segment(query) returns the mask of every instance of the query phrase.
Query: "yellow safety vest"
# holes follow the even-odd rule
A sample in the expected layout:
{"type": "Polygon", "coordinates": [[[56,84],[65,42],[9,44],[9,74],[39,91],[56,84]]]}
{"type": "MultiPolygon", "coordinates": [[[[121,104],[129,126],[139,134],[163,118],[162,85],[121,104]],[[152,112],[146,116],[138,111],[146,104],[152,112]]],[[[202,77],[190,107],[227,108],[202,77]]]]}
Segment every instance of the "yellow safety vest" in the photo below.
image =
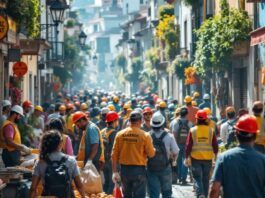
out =
{"type": "Polygon", "coordinates": [[[199,125],[192,128],[191,127],[191,131],[193,142],[193,144],[191,153],[191,157],[198,160],[212,160],[214,156],[213,148],[212,147],[213,131],[210,126],[199,125]]]}
{"type": "Polygon", "coordinates": [[[72,119],[73,115],[73,114],[69,115],[66,115],[65,117],[66,125],[66,129],[71,132],[74,132],[74,124],[72,119]]]}
{"type": "Polygon", "coordinates": [[[16,125],[17,124],[15,124],[8,120],[6,120],[3,125],[0,131],[0,148],[7,149],[8,151],[12,151],[16,150],[16,149],[7,145],[3,132],[4,127],[8,125],[12,125],[12,128],[13,126],[15,132],[14,137],[14,143],[19,144],[21,144],[21,138],[20,133],[16,125]]]}
{"type": "Polygon", "coordinates": [[[257,135],[257,139],[256,137],[255,143],[261,145],[265,146],[265,134],[264,119],[261,117],[256,117],[259,130],[259,133],[257,135]]]}

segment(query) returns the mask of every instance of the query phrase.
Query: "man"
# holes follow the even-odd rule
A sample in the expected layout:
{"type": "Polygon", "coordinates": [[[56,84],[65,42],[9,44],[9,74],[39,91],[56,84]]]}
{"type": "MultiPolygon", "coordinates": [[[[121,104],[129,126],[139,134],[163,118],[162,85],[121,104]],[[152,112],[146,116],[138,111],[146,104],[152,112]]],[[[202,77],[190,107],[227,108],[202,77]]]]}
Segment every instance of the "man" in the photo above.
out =
{"type": "Polygon", "coordinates": [[[152,129],[151,127],[151,123],[150,123],[153,113],[152,109],[149,107],[145,107],[143,111],[143,119],[144,121],[141,128],[143,130],[146,132],[148,132],[152,129]]]}
{"type": "Polygon", "coordinates": [[[104,151],[105,163],[103,171],[105,180],[104,187],[103,185],[104,192],[106,192],[108,194],[112,194],[114,186],[114,184],[112,180],[112,172],[111,155],[112,149],[116,135],[118,131],[116,130],[119,124],[119,117],[118,113],[114,112],[115,111],[111,111],[107,113],[106,118],[107,127],[102,130],[101,133],[103,139],[104,147],[104,151]]]}
{"type": "Polygon", "coordinates": [[[130,116],[130,126],[127,128],[119,132],[116,136],[111,157],[112,161],[113,179],[112,177],[114,183],[122,182],[122,189],[124,198],[145,198],[146,194],[146,167],[147,159],[153,157],[155,154],[155,150],[152,144],[152,140],[150,134],[145,132],[141,128],[142,121],[142,117],[141,113],[137,111],[133,111],[130,116]],[[120,166],[120,174],[118,171],[118,163],[120,166]]]}
{"type": "Polygon", "coordinates": [[[125,128],[124,126],[126,121],[128,120],[131,112],[129,109],[130,109],[130,104],[128,102],[124,104],[123,107],[123,111],[122,111],[119,113],[120,117],[120,122],[123,122],[119,124],[122,126],[121,127],[121,128],[125,128]]]}
{"type": "Polygon", "coordinates": [[[191,122],[192,122],[193,125],[195,125],[196,121],[196,117],[195,119],[196,114],[199,109],[196,107],[192,106],[192,100],[191,96],[189,96],[187,95],[184,100],[185,103],[188,110],[188,112],[187,119],[191,122]]]}
{"type": "Polygon", "coordinates": [[[85,113],[88,111],[88,107],[87,103],[82,103],[80,109],[81,107],[81,111],[85,113]]]}
{"type": "Polygon", "coordinates": [[[66,130],[67,130],[66,133],[72,140],[73,142],[74,138],[73,132],[74,134],[73,118],[74,108],[75,108],[73,104],[72,103],[68,103],[66,106],[66,113],[65,118],[66,130]]]}
{"type": "Polygon", "coordinates": [[[203,109],[207,107],[210,108],[211,108],[210,97],[210,95],[208,94],[204,94],[203,98],[203,102],[199,105],[199,109],[203,109]]]}
{"type": "Polygon", "coordinates": [[[192,173],[195,183],[196,195],[200,198],[207,197],[208,193],[209,183],[210,172],[212,167],[212,160],[217,156],[218,150],[218,145],[215,133],[213,131],[208,125],[207,120],[207,114],[204,110],[199,110],[196,115],[196,119],[197,121],[196,126],[191,128],[187,139],[186,146],[186,155],[185,164],[191,167],[192,173]]]}
{"type": "Polygon", "coordinates": [[[2,115],[0,119],[0,128],[1,128],[4,122],[7,118],[9,115],[11,108],[11,102],[8,100],[3,100],[2,103],[2,115]]]}
{"type": "MultiPolygon", "coordinates": [[[[51,113],[48,117],[48,122],[53,119],[60,119],[61,117],[59,112],[60,110],[59,111],[61,104],[62,103],[56,103],[54,107],[54,112],[51,113]]],[[[52,106],[51,104],[51,111],[53,107],[52,106]]]]}
{"type": "Polygon", "coordinates": [[[21,138],[19,130],[16,124],[15,124],[20,118],[24,116],[23,114],[23,110],[21,106],[16,105],[11,108],[11,109],[9,117],[4,122],[0,132],[0,147],[3,149],[2,156],[3,161],[6,167],[19,166],[20,162],[21,151],[25,153],[26,154],[30,154],[31,150],[27,147],[26,146],[21,144],[21,138]]]}
{"type": "Polygon", "coordinates": [[[238,121],[234,127],[236,131],[236,136],[239,142],[239,146],[223,153],[218,159],[216,164],[212,178],[212,182],[209,193],[211,198],[219,198],[222,185],[223,188],[223,198],[251,198],[249,197],[263,198],[265,195],[265,156],[258,152],[254,148],[254,143],[258,133],[258,126],[257,121],[254,116],[247,115],[243,115],[238,121]]]}
{"type": "Polygon", "coordinates": [[[159,101],[159,109],[158,111],[164,116],[166,120],[164,124],[164,127],[167,128],[169,127],[170,122],[168,114],[169,113],[165,110],[167,109],[167,105],[165,101],[161,101],[160,103],[159,101]]]}
{"type": "Polygon", "coordinates": [[[100,170],[100,159],[102,150],[101,147],[100,136],[100,132],[97,126],[91,122],[90,123],[89,119],[84,112],[79,111],[73,114],[73,123],[80,129],[84,131],[82,137],[77,158],[80,161],[84,161],[84,165],[88,162],[90,163],[94,162],[93,163],[97,169],[98,170],[100,170]]]}
{"type": "Polygon", "coordinates": [[[121,106],[119,104],[119,97],[118,96],[114,96],[113,99],[113,104],[115,108],[115,110],[118,114],[120,112],[121,108],[121,106]]]}
{"type": "Polygon", "coordinates": [[[217,137],[218,135],[219,137],[219,133],[216,122],[214,121],[212,116],[212,112],[210,108],[207,107],[203,109],[207,114],[208,120],[207,119],[208,123],[208,124],[213,130],[217,137]]]}
{"type": "Polygon", "coordinates": [[[172,198],[172,172],[170,164],[171,160],[175,161],[178,155],[179,149],[172,134],[168,133],[164,130],[164,126],[165,118],[160,112],[156,112],[153,116],[151,122],[152,129],[150,132],[151,138],[152,136],[154,146],[156,150],[156,155],[148,160],[147,170],[148,186],[149,194],[150,198],[158,198],[161,192],[163,198],[172,198]]]}
{"type": "Polygon", "coordinates": [[[255,117],[256,117],[258,125],[259,131],[257,134],[257,136],[254,147],[256,150],[264,154],[265,154],[265,122],[263,116],[263,109],[264,107],[262,102],[261,101],[257,101],[255,102],[254,102],[252,110],[255,117]]]}
{"type": "MultiPolygon", "coordinates": [[[[62,118],[63,120],[66,112],[66,106],[64,105],[60,105],[59,109],[59,113],[62,118]]],[[[65,121],[65,120],[64,119],[64,121],[65,121]]]]}
{"type": "Polygon", "coordinates": [[[106,107],[104,108],[102,108],[101,111],[101,115],[100,119],[97,123],[97,125],[99,128],[101,130],[107,127],[106,120],[106,116],[107,114],[110,110],[106,107]]]}
{"type": "Polygon", "coordinates": [[[196,102],[196,106],[201,104],[202,102],[201,98],[200,100],[200,96],[199,92],[195,91],[193,94],[193,101],[196,102]]]}

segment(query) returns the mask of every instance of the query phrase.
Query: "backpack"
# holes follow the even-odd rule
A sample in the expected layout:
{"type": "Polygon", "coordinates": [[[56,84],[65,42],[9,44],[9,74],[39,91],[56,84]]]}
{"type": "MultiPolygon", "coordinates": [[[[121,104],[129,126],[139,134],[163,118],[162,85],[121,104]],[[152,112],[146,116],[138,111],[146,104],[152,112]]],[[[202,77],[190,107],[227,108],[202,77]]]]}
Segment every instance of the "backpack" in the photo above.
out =
{"type": "Polygon", "coordinates": [[[67,157],[61,157],[63,158],[59,161],[51,161],[49,158],[47,161],[47,167],[45,173],[45,179],[44,177],[45,183],[43,192],[43,196],[55,196],[59,198],[68,198],[72,197],[72,193],[71,180],[65,163],[67,159],[67,157]]]}
{"type": "Polygon", "coordinates": [[[180,145],[185,145],[186,143],[186,141],[190,128],[188,125],[188,120],[182,121],[179,118],[178,123],[179,127],[177,133],[177,144],[180,145]]]}
{"type": "Polygon", "coordinates": [[[113,134],[114,135],[116,134],[114,133],[115,131],[114,129],[110,129],[109,132],[107,128],[106,128],[102,130],[101,133],[103,140],[104,147],[104,151],[105,161],[110,161],[111,157],[112,148],[112,144],[110,142],[110,138],[113,134]]]}
{"type": "Polygon", "coordinates": [[[165,145],[163,141],[163,139],[167,134],[167,132],[163,132],[161,136],[158,139],[153,132],[152,136],[154,148],[156,149],[155,155],[153,158],[149,158],[148,160],[147,167],[150,171],[160,171],[168,167],[169,163],[169,160],[167,156],[167,153],[165,145]]]}
{"type": "Polygon", "coordinates": [[[236,123],[237,120],[235,120],[231,122],[229,121],[227,121],[228,125],[228,133],[227,142],[225,146],[226,149],[229,149],[235,147],[237,143],[236,136],[234,132],[234,129],[233,128],[236,123]]]}

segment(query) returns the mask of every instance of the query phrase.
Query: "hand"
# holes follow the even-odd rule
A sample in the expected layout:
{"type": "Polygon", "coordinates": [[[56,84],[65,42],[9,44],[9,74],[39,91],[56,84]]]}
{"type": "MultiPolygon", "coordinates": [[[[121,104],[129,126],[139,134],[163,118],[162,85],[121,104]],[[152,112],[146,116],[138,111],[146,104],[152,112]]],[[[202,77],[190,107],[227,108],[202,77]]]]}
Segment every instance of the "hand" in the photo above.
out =
{"type": "Polygon", "coordinates": [[[22,147],[22,153],[23,151],[26,155],[30,155],[31,153],[31,149],[24,145],[22,145],[23,149],[22,147]]]}
{"type": "Polygon", "coordinates": [[[184,163],[184,164],[186,167],[190,167],[191,166],[191,162],[190,158],[185,158],[184,163]]]}
{"type": "Polygon", "coordinates": [[[120,176],[118,172],[114,172],[112,176],[112,179],[115,184],[120,182],[121,180],[120,176]]]}

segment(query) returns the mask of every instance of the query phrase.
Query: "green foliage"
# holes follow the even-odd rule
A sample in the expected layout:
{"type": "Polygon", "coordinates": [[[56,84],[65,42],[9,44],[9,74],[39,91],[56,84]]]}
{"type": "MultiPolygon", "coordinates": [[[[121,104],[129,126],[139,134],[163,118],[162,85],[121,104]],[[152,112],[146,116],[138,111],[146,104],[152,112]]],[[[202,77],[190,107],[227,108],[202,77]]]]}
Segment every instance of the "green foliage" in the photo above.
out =
{"type": "Polygon", "coordinates": [[[71,19],[67,21],[66,26],[68,28],[73,28],[75,25],[76,24],[74,20],[71,19]]]}
{"type": "Polygon", "coordinates": [[[188,58],[181,56],[177,56],[168,69],[168,71],[175,73],[176,73],[179,79],[184,79],[185,77],[184,73],[185,69],[189,67],[191,63],[191,62],[188,58]]]}
{"type": "Polygon", "coordinates": [[[172,30],[168,32],[165,34],[166,48],[165,50],[166,54],[166,59],[170,61],[174,60],[174,59],[178,53],[179,49],[179,30],[177,27],[177,30],[172,30]]]}
{"type": "Polygon", "coordinates": [[[155,68],[158,67],[160,61],[158,49],[156,48],[150,48],[150,49],[146,51],[146,60],[150,62],[151,66],[151,68],[155,68]]]}
{"type": "Polygon", "coordinates": [[[163,5],[159,7],[159,15],[160,19],[162,19],[166,17],[166,16],[170,16],[174,15],[174,7],[171,5],[163,5]]]}
{"type": "Polygon", "coordinates": [[[125,76],[125,78],[126,80],[134,83],[135,84],[139,83],[140,79],[140,72],[143,68],[143,64],[140,58],[136,57],[137,58],[133,58],[131,67],[132,71],[131,73],[127,73],[125,76]]]}
{"type": "Polygon", "coordinates": [[[196,49],[194,65],[197,67],[197,70],[200,75],[205,75],[205,73],[213,68],[216,71],[224,71],[228,69],[231,64],[231,55],[233,51],[233,46],[235,42],[242,41],[249,39],[249,34],[251,30],[251,20],[246,12],[242,10],[234,9],[230,9],[226,7],[227,5],[222,0],[221,4],[222,3],[224,10],[213,18],[206,20],[202,25],[196,32],[198,39],[196,49]]]}
{"type": "Polygon", "coordinates": [[[124,70],[127,64],[127,60],[125,56],[123,54],[119,54],[116,58],[116,65],[118,66],[124,70]]]}
{"type": "Polygon", "coordinates": [[[9,0],[11,1],[7,1],[6,10],[8,15],[14,19],[17,22],[18,28],[20,32],[24,27],[27,32],[29,37],[33,37],[34,38],[38,37],[40,28],[39,19],[41,13],[39,0],[9,0]]]}

